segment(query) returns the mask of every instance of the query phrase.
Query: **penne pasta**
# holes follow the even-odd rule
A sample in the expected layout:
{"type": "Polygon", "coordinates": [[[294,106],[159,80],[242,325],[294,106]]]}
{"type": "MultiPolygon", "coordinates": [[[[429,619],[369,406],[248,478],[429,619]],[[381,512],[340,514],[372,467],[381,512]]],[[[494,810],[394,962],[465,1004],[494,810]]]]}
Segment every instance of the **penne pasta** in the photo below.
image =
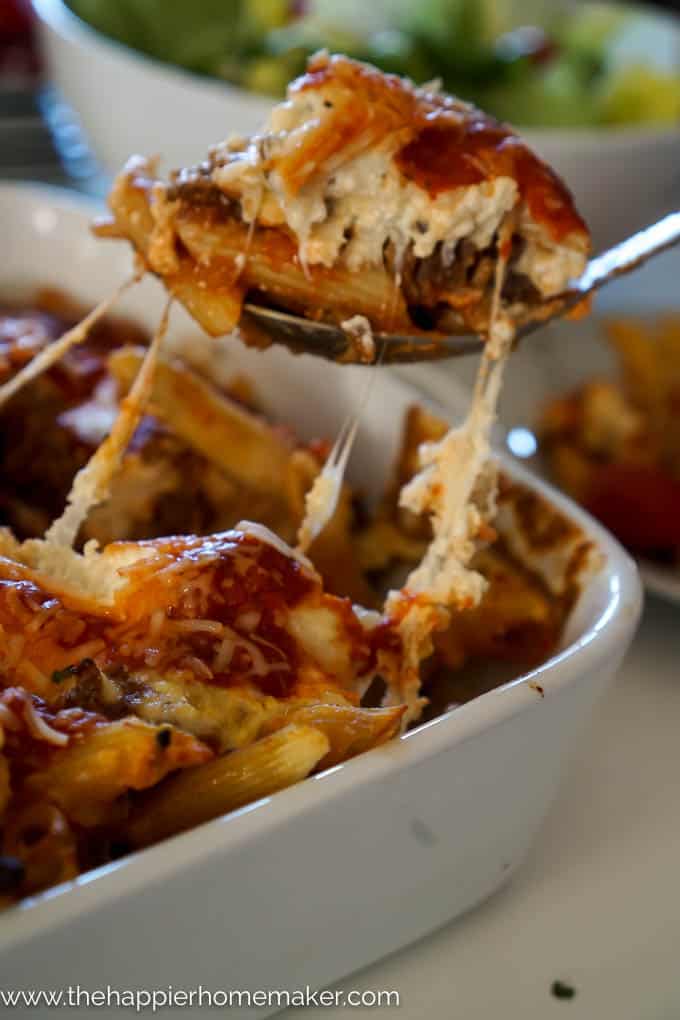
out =
{"type": "Polygon", "coordinates": [[[27,805],[13,814],[5,827],[2,843],[3,854],[19,862],[24,867],[20,891],[25,895],[76,877],[79,871],[76,836],[64,815],[55,805],[41,800],[27,805]]]}
{"type": "MultiPolygon", "coordinates": [[[[329,268],[323,266],[303,267],[297,257],[295,240],[284,233],[264,227],[245,232],[242,224],[213,215],[209,209],[186,209],[175,219],[174,228],[185,250],[175,254],[171,265],[154,263],[154,240],[156,227],[150,204],[153,191],[152,166],[134,159],[117,180],[108,201],[116,220],[151,267],[161,272],[165,286],[177,297],[210,335],[218,336],[230,333],[239,322],[243,299],[248,289],[262,290],[275,299],[279,297],[292,309],[320,316],[319,301],[322,296],[324,309],[340,318],[361,314],[395,329],[408,323],[404,300],[395,288],[394,281],[381,266],[367,267],[360,275],[340,266],[329,268]]],[[[107,225],[94,228],[106,232],[107,225]]]]}
{"type": "Polygon", "coordinates": [[[188,772],[171,778],[157,790],[141,799],[126,831],[133,846],[144,846],[209,820],[276,792],[305,778],[330,751],[330,740],[321,730],[305,725],[291,724],[245,748],[233,752],[188,772]]]}
{"type": "Polygon", "coordinates": [[[634,555],[649,559],[667,568],[679,561],[680,543],[680,319],[677,314],[668,313],[652,318],[643,316],[603,321],[605,335],[616,357],[618,376],[587,378],[573,389],[550,399],[541,411],[537,424],[541,437],[541,448],[552,474],[560,486],[603,522],[634,555]]]}
{"type": "Polygon", "coordinates": [[[68,818],[85,827],[93,826],[112,819],[112,806],[117,799],[131,789],[140,790],[156,784],[171,771],[206,762],[212,757],[212,752],[196,738],[171,727],[148,725],[134,718],[100,725],[64,749],[53,751],[48,767],[36,770],[24,781],[23,792],[28,796],[49,801],[59,807],[68,818]]]}
{"type": "Polygon", "coordinates": [[[255,229],[247,242],[241,270],[241,258],[244,254],[244,237],[242,225],[213,217],[202,209],[199,215],[187,210],[176,221],[177,236],[199,265],[216,267],[234,266],[233,275],[238,274],[239,287],[260,290],[276,301],[278,297],[289,309],[323,318],[322,312],[333,313],[335,318],[347,318],[359,314],[393,329],[406,326],[409,322],[403,299],[396,290],[394,282],[382,267],[367,267],[359,274],[342,267],[302,266],[297,256],[297,246],[292,238],[267,228],[255,229]]]}
{"type": "MultiPolygon", "coordinates": [[[[274,499],[285,484],[291,455],[290,445],[261,418],[240,406],[183,364],[161,355],[156,370],[150,402],[152,410],[189,444],[244,486],[270,493],[274,499]]],[[[123,393],[127,392],[142,363],[144,352],[141,348],[124,347],[113,352],[108,361],[109,368],[123,393]]]]}
{"type": "Polygon", "coordinates": [[[663,372],[669,371],[669,363],[658,359],[648,331],[640,320],[612,320],[605,325],[608,341],[619,357],[626,386],[634,403],[652,414],[661,406],[662,401],[663,381],[659,366],[663,365],[663,372]]]}
{"type": "Polygon", "coordinates": [[[371,709],[348,705],[319,703],[293,708],[283,716],[283,721],[313,727],[323,733],[330,743],[329,752],[315,765],[318,771],[338,764],[370,749],[379,746],[399,733],[401,721],[406,706],[371,709]]]}
{"type": "MultiPolygon", "coordinates": [[[[228,266],[226,274],[222,265],[208,267],[197,264],[189,255],[179,253],[171,269],[164,273],[163,279],[168,291],[182,303],[210,335],[219,336],[232,332],[240,317],[244,289],[234,282],[233,266],[228,266]]],[[[136,173],[134,182],[127,178],[116,180],[108,201],[117,218],[126,224],[126,235],[132,238],[139,254],[146,262],[152,254],[152,235],[155,225],[149,202],[149,195],[151,188],[150,165],[138,160],[134,162],[136,173]]],[[[95,232],[108,230],[105,223],[94,227],[95,232]]]]}

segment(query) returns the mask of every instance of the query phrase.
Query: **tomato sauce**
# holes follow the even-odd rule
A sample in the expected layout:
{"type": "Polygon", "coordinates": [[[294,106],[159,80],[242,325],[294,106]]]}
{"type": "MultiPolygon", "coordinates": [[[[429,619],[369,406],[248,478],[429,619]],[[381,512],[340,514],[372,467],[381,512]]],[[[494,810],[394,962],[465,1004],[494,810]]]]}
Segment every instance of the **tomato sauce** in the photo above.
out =
{"type": "Polygon", "coordinates": [[[468,187],[502,176],[508,176],[516,181],[521,198],[525,201],[533,219],[545,226],[557,242],[572,233],[586,233],[585,224],[576,211],[570,193],[558,176],[505,127],[478,113],[456,120],[448,109],[427,118],[428,122],[411,142],[396,154],[395,161],[403,174],[435,198],[442,193],[460,187],[468,187]]]}

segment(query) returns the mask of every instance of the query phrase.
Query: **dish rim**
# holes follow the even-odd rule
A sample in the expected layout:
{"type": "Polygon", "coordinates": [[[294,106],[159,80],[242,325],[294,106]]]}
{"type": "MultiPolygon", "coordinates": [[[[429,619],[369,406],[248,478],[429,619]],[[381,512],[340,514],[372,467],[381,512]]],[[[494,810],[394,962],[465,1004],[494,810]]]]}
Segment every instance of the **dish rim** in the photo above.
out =
{"type": "MultiPolygon", "coordinates": [[[[596,672],[620,648],[639,618],[643,595],[635,563],[617,541],[601,525],[559,491],[501,452],[497,458],[507,473],[536,491],[581,528],[605,559],[596,576],[607,592],[606,604],[573,642],[536,668],[422,724],[400,737],[284,790],[119,860],[92,870],[70,881],[24,900],[3,912],[0,922],[0,950],[30,939],[37,931],[46,931],[151,882],[158,883],[180,869],[260,837],[298,817],[348,794],[359,785],[375,781],[450,750],[456,746],[558,694],[561,689],[596,672]],[[529,686],[533,683],[542,686],[543,694],[529,686]]],[[[9,182],[0,184],[0,209],[5,201],[39,202],[49,198],[58,215],[64,208],[81,213],[101,208],[94,200],[58,187],[9,182]]],[[[393,376],[394,384],[433,405],[432,400],[398,376],[393,376]]]]}

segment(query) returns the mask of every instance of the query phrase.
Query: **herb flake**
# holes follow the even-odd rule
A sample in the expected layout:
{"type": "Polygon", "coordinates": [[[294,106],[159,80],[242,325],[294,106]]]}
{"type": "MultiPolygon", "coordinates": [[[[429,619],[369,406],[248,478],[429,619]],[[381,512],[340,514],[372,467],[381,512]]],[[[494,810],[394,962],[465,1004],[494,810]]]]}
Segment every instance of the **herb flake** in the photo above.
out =
{"type": "Polygon", "coordinates": [[[51,676],[52,683],[59,685],[66,680],[78,674],[79,664],[72,664],[61,670],[54,670],[51,676]]]}
{"type": "Polygon", "coordinates": [[[552,982],[551,993],[555,998],[563,1000],[570,1000],[574,998],[576,994],[576,991],[574,987],[558,979],[552,982]]]}
{"type": "Polygon", "coordinates": [[[164,727],[156,732],[156,739],[157,743],[161,749],[165,749],[170,745],[172,737],[172,730],[168,727],[164,727]]]}

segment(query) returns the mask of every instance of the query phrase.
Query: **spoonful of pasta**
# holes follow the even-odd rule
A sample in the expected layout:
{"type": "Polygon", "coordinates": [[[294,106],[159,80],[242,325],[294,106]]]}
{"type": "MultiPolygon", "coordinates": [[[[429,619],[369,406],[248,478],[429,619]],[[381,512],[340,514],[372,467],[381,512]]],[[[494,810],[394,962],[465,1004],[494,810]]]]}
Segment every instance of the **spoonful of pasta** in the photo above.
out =
{"type": "Polygon", "coordinates": [[[259,347],[275,343],[340,362],[414,362],[475,353],[492,337],[523,336],[583,303],[595,289],[679,240],[680,219],[673,215],[589,263],[591,237],[564,182],[510,128],[460,100],[339,55],[319,53],[310,60],[307,73],[289,85],[286,101],[274,105],[264,129],[248,138],[233,137],[212,147],[204,161],[161,177],[156,160],[134,156],[116,178],[109,199],[110,217],[95,227],[97,234],[128,240],[146,271],[154,273],[210,336],[238,333],[245,342],[259,347]]]}

